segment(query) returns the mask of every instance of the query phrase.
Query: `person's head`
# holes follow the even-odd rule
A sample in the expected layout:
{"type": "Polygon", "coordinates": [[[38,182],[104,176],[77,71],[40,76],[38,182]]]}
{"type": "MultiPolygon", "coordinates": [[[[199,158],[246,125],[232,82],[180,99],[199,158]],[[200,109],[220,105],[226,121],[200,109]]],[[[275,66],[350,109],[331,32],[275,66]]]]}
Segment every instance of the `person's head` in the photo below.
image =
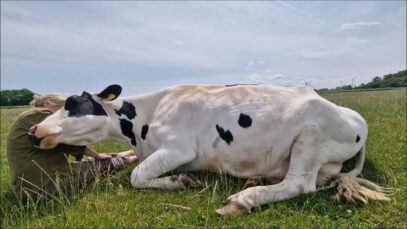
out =
{"type": "Polygon", "coordinates": [[[53,94],[43,95],[45,96],[35,95],[34,94],[33,99],[30,103],[31,106],[38,107],[46,108],[50,110],[54,113],[58,110],[64,106],[65,102],[65,98],[62,94],[54,93],[53,94]]]}

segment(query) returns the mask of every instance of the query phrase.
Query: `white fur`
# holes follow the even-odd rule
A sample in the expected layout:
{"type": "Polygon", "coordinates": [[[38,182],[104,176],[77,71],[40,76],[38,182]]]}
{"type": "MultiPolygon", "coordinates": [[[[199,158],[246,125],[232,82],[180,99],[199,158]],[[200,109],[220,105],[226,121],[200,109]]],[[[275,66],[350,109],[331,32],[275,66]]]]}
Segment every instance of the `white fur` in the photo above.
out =
{"type": "MultiPolygon", "coordinates": [[[[349,109],[338,106],[324,99],[308,87],[294,87],[290,88],[260,85],[224,87],[220,86],[204,86],[192,85],[172,87],[155,93],[118,99],[111,102],[105,101],[94,95],[94,99],[103,105],[109,117],[96,117],[66,118],[66,111],[62,110],[48,119],[64,130],[58,141],[69,144],[92,144],[105,139],[114,139],[131,145],[129,138],[121,134],[119,121],[114,109],[119,109],[124,101],[130,102],[136,106],[137,117],[131,120],[138,145],[136,150],[141,162],[131,173],[131,184],[137,188],[163,188],[172,189],[183,188],[184,184],[170,177],[159,177],[163,174],[178,169],[193,171],[200,170],[225,173],[240,177],[262,176],[283,179],[279,184],[249,188],[230,197],[229,202],[249,210],[254,206],[285,199],[316,190],[317,181],[322,183],[338,174],[343,162],[352,157],[363,147],[367,137],[367,125],[363,118],[357,113],[349,109]],[[220,138],[216,128],[217,124],[233,134],[233,140],[229,145],[220,138]],[[248,115],[252,118],[252,126],[243,129],[237,122],[241,113],[248,115]],[[146,141],[140,138],[141,129],[144,124],[149,124],[149,129],[146,141]],[[88,129],[96,127],[92,123],[97,124],[97,129],[88,129]],[[359,134],[360,140],[355,142],[359,134]],[[318,178],[319,172],[323,177],[318,178]]],[[[127,119],[123,114],[121,118],[127,119]]]]}

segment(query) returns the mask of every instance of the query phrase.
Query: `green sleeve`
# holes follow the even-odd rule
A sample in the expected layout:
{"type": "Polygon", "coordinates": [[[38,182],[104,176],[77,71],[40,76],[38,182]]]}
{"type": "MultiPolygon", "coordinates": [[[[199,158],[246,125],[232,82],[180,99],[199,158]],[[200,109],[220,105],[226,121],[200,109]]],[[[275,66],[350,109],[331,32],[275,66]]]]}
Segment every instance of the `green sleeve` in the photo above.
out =
{"type": "Polygon", "coordinates": [[[63,152],[65,153],[73,156],[79,161],[83,158],[85,149],[86,149],[86,146],[76,146],[64,144],[59,144],[58,146],[53,149],[52,150],[52,151],[59,152],[63,152]]]}
{"type": "Polygon", "coordinates": [[[39,123],[42,121],[47,117],[53,113],[49,110],[44,108],[33,108],[24,112],[19,116],[15,122],[15,126],[19,128],[15,129],[18,131],[17,134],[27,134],[30,127],[39,123]]]}

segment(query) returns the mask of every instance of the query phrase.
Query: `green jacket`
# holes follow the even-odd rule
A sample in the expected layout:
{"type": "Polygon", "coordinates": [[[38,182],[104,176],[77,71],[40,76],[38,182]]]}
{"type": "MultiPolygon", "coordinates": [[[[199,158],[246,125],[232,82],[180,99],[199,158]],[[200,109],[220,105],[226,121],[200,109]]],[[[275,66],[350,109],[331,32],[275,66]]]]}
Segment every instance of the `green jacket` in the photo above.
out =
{"type": "Polygon", "coordinates": [[[73,146],[62,144],[58,145],[56,148],[47,150],[35,148],[29,140],[28,135],[29,128],[34,125],[39,123],[53,113],[49,110],[44,108],[32,108],[22,113],[16,120],[10,129],[7,141],[7,153],[10,170],[11,182],[18,192],[22,188],[30,193],[35,193],[40,191],[53,179],[58,175],[61,176],[70,174],[70,165],[68,159],[68,154],[75,156],[79,161],[83,156],[85,146],[73,146]]]}

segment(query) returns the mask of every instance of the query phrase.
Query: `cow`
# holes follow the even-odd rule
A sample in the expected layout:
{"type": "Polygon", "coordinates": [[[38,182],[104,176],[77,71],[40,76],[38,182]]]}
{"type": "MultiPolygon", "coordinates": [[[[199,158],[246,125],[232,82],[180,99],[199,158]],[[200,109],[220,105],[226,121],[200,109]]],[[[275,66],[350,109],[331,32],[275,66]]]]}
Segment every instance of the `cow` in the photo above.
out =
{"type": "Polygon", "coordinates": [[[166,175],[172,171],[205,171],[226,174],[255,181],[258,177],[274,180],[274,184],[260,185],[256,182],[252,182],[253,187],[249,187],[229,197],[223,206],[216,211],[221,215],[237,215],[251,211],[254,207],[312,192],[332,179],[337,178],[339,194],[350,200],[360,200],[366,203],[368,199],[389,200],[386,189],[364,179],[356,178],[362,171],[365,158],[365,144],[368,134],[367,122],[356,112],[350,109],[336,105],[321,97],[312,89],[306,86],[292,87],[282,87],[266,85],[185,85],[170,87],[157,92],[117,99],[123,88],[119,85],[110,85],[99,93],[91,94],[85,91],[80,95],[74,95],[67,98],[64,107],[29,130],[41,149],[50,149],[61,143],[76,145],[89,145],[105,140],[115,140],[132,146],[141,161],[131,173],[131,184],[136,188],[157,188],[174,190],[189,187],[200,187],[203,183],[187,173],[176,175],[166,175]],[[357,157],[355,168],[347,173],[340,173],[344,161],[357,157]]]}

